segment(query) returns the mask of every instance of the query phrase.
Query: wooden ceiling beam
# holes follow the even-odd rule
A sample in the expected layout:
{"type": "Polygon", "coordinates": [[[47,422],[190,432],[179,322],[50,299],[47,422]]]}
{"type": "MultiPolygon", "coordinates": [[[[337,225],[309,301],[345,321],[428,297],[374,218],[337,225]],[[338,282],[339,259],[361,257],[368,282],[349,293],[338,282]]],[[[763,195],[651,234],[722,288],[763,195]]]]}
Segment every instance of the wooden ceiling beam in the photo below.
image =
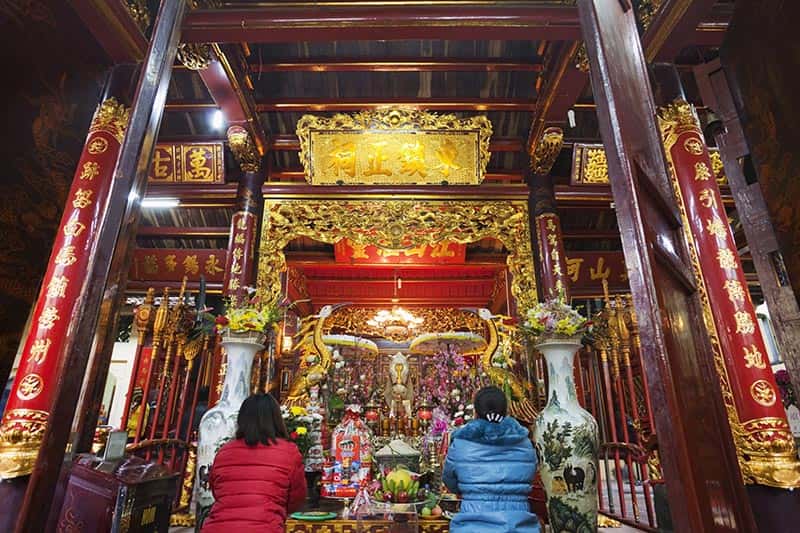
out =
{"type": "Polygon", "coordinates": [[[658,11],[643,37],[642,43],[646,58],[648,62],[659,61],[673,61],[683,48],[694,43],[697,28],[704,20],[713,16],[713,10],[716,0],[697,0],[690,2],[686,0],[666,0],[658,11]]]}
{"type": "Polygon", "coordinates": [[[274,112],[281,111],[304,112],[351,112],[390,106],[409,107],[437,111],[511,111],[526,112],[533,111],[536,107],[536,99],[490,98],[463,98],[459,99],[447,98],[388,98],[384,99],[366,98],[292,98],[285,99],[259,100],[256,105],[258,112],[274,112]]]}
{"type": "MultiPolygon", "coordinates": [[[[211,44],[210,55],[211,59],[207,68],[197,71],[207,88],[214,102],[214,106],[222,110],[228,126],[238,125],[243,127],[251,134],[255,145],[261,155],[266,153],[268,145],[266,135],[262,126],[251,94],[245,81],[244,60],[235,45],[226,47],[216,44],[211,44]]],[[[171,110],[168,104],[165,109],[171,110]]]]}
{"type": "Polygon", "coordinates": [[[540,72],[544,69],[542,63],[505,61],[501,58],[482,58],[464,59],[442,58],[386,59],[305,59],[277,60],[273,62],[260,64],[249,63],[249,71],[255,73],[290,72],[516,72],[540,72]]]}
{"type": "Polygon", "coordinates": [[[492,0],[450,1],[429,1],[383,2],[378,5],[356,5],[352,2],[329,2],[322,5],[318,2],[271,2],[214,10],[194,10],[188,13],[183,27],[182,38],[183,42],[294,42],[309,41],[433,39],[456,40],[575,40],[581,38],[576,6],[528,1],[497,2],[492,0]]]}
{"type": "Polygon", "coordinates": [[[140,225],[137,230],[136,237],[161,238],[173,238],[177,237],[186,238],[228,238],[230,233],[230,227],[190,227],[168,226],[142,226],[140,225]]]}
{"type": "Polygon", "coordinates": [[[120,1],[96,0],[72,0],[70,4],[85,25],[109,57],[113,63],[136,63],[143,60],[148,45],[148,41],[130,14],[124,3],[120,1]]]}

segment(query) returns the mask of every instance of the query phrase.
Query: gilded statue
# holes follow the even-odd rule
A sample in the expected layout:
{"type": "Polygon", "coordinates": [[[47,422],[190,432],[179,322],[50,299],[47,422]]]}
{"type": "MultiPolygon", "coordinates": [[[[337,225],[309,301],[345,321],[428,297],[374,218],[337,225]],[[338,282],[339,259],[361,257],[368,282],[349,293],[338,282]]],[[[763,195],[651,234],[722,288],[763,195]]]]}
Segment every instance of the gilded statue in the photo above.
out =
{"type": "Polygon", "coordinates": [[[389,365],[389,378],[386,385],[385,396],[386,403],[390,408],[390,416],[412,416],[411,403],[414,396],[413,387],[409,379],[410,371],[408,360],[401,352],[397,352],[392,358],[389,365]]]}
{"type": "Polygon", "coordinates": [[[320,384],[326,379],[333,360],[333,355],[329,347],[323,343],[323,324],[337,306],[327,305],[322,308],[318,314],[304,319],[301,328],[296,337],[301,339],[297,345],[301,358],[302,363],[299,372],[292,383],[284,404],[288,406],[301,406],[305,407],[309,400],[310,389],[314,386],[320,384]]]}
{"type": "Polygon", "coordinates": [[[509,395],[509,413],[521,422],[532,423],[536,416],[536,411],[526,392],[525,388],[516,375],[507,369],[494,366],[492,362],[496,354],[501,353],[506,360],[511,360],[514,343],[512,333],[512,327],[505,325],[505,321],[511,318],[503,315],[493,315],[487,308],[477,309],[477,315],[485,321],[489,334],[486,348],[480,358],[480,364],[483,371],[487,374],[494,385],[508,391],[509,395]]]}

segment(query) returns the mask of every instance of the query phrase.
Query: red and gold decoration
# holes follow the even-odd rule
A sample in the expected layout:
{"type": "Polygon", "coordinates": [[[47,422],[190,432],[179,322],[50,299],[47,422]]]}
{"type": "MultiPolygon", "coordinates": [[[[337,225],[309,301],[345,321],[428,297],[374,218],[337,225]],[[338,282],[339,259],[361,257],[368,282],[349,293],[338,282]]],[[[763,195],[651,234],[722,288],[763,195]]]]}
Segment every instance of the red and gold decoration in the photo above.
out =
{"type": "Polygon", "coordinates": [[[572,251],[566,259],[566,274],[573,293],[578,292],[585,294],[603,294],[603,283],[607,282],[609,290],[616,291],[624,291],[628,289],[628,276],[623,252],[604,252],[572,251]]]}
{"type": "Polygon", "coordinates": [[[464,264],[466,256],[466,245],[447,241],[429,245],[425,244],[404,249],[392,249],[382,248],[372,245],[359,244],[347,239],[343,239],[334,245],[335,258],[336,262],[356,264],[464,264]]]}
{"type": "Polygon", "coordinates": [[[535,220],[542,277],[540,281],[542,296],[546,299],[552,299],[562,296],[568,300],[569,296],[569,277],[559,216],[555,213],[544,213],[537,216],[535,220]]]}
{"type": "Polygon", "coordinates": [[[6,479],[29,474],[37,455],[41,437],[46,425],[53,390],[60,362],[62,341],[68,333],[68,327],[87,274],[88,254],[97,230],[97,221],[104,209],[118,154],[128,121],[129,109],[119,103],[113,98],[109,98],[100,105],[95,113],[74,177],[52,250],[49,263],[31,320],[31,327],[23,346],[22,357],[0,427],[0,479],[6,479]]]}
{"type": "Polygon", "coordinates": [[[485,115],[459,119],[454,115],[438,115],[420,110],[388,108],[361,112],[352,115],[338,114],[330,118],[305,114],[297,123],[297,132],[301,147],[300,158],[304,167],[306,179],[313,185],[422,184],[478,185],[483,181],[490,155],[489,144],[492,131],[491,123],[485,115]]]}
{"type": "Polygon", "coordinates": [[[202,276],[209,282],[221,283],[223,279],[228,251],[219,249],[185,249],[149,248],[135,250],[129,275],[131,280],[180,282],[185,278],[191,282],[198,282],[202,276]]]}
{"type": "Polygon", "coordinates": [[[717,370],[722,381],[723,394],[740,459],[740,465],[746,482],[785,488],[800,487],[800,467],[794,442],[779,396],[778,388],[767,357],[767,350],[758,325],[753,303],[748,292],[744,273],[717,184],[712,172],[713,165],[705,146],[699,123],[690,104],[679,100],[660,110],[660,123],[668,159],[673,170],[671,178],[684,220],[684,233],[689,242],[695,274],[698,278],[706,323],[716,354],[717,370]]]}
{"type": "MultiPolygon", "coordinates": [[[[609,185],[608,167],[603,144],[588,144],[576,143],[574,146],[571,179],[571,185],[609,185]]],[[[719,185],[727,185],[727,179],[725,175],[721,157],[717,148],[708,148],[704,145],[698,145],[692,141],[685,148],[694,152],[707,153],[710,158],[710,163],[709,167],[711,174],[719,185]]]]}
{"type": "Polygon", "coordinates": [[[282,296],[281,274],[286,268],[284,249],[289,242],[299,237],[307,237],[320,242],[334,244],[346,238],[358,244],[375,246],[386,249],[403,250],[424,245],[433,246],[444,241],[466,244],[488,238],[500,240],[508,251],[506,262],[511,277],[511,291],[521,314],[537,301],[527,204],[523,201],[424,201],[406,200],[370,201],[335,199],[320,200],[287,200],[268,202],[265,206],[260,248],[258,290],[263,300],[277,302],[282,296]]]}
{"type": "Polygon", "coordinates": [[[157,144],[153,153],[153,161],[148,178],[149,183],[183,183],[187,184],[208,183],[224,183],[224,162],[223,157],[224,149],[222,141],[212,143],[157,144]]]}

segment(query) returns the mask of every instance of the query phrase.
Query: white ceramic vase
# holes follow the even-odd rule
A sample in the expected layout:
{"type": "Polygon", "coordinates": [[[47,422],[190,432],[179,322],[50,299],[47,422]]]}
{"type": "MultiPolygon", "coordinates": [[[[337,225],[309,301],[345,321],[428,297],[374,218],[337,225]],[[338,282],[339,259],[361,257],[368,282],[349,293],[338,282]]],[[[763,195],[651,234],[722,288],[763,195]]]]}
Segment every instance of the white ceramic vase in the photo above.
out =
{"type": "Polygon", "coordinates": [[[597,532],[598,504],[597,495],[599,442],[597,423],[593,416],[578,404],[573,374],[573,362],[575,354],[581,345],[579,337],[569,338],[555,338],[536,345],[536,349],[543,354],[547,364],[549,394],[547,404],[536,420],[534,427],[534,439],[540,462],[539,467],[543,486],[547,496],[548,517],[553,531],[573,533],[597,532]]]}
{"type": "Polygon", "coordinates": [[[237,416],[242,403],[251,393],[251,375],[254,356],[265,347],[263,334],[248,333],[242,334],[231,333],[223,337],[222,345],[227,355],[226,370],[222,393],[219,402],[204,414],[199,425],[197,457],[196,501],[198,516],[204,516],[214,501],[209,485],[208,475],[217,451],[228,441],[234,437],[237,426],[237,416]]]}

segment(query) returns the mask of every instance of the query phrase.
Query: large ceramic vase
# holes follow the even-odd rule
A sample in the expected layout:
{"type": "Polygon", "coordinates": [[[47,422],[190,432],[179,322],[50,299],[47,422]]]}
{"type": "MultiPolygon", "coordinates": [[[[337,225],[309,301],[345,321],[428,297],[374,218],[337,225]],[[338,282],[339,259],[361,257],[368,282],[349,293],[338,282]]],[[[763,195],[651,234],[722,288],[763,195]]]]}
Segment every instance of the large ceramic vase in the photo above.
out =
{"type": "Polygon", "coordinates": [[[226,372],[221,397],[217,404],[203,415],[199,425],[197,460],[196,501],[198,518],[202,519],[214,501],[209,485],[209,472],[216,454],[220,447],[235,436],[237,425],[237,416],[242,403],[251,394],[251,375],[254,356],[265,347],[263,335],[252,333],[239,334],[231,333],[223,337],[222,345],[227,355],[226,372]]]}
{"type": "Polygon", "coordinates": [[[597,531],[597,513],[598,451],[599,447],[597,423],[591,414],[578,404],[573,374],[573,362],[575,354],[580,346],[580,338],[557,338],[540,343],[536,347],[543,355],[547,364],[549,396],[547,404],[536,420],[534,428],[534,441],[540,459],[539,468],[547,500],[548,517],[553,532],[585,533],[597,531]]]}

